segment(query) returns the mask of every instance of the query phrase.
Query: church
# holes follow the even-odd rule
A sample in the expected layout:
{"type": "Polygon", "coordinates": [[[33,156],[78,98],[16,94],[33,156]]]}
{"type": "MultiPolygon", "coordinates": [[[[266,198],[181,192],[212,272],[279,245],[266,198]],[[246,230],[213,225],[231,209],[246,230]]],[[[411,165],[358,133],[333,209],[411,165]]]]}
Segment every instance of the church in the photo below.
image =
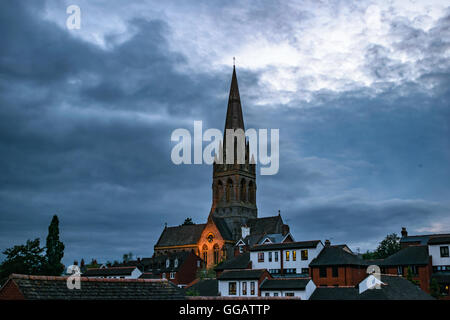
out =
{"type": "MultiPolygon", "coordinates": [[[[210,268],[227,259],[241,253],[247,248],[259,243],[263,240],[270,241],[281,241],[285,242],[293,240],[289,232],[289,226],[284,224],[280,214],[266,217],[258,217],[256,194],[257,189],[255,164],[249,158],[249,143],[245,137],[245,163],[239,164],[235,157],[234,163],[225,163],[226,152],[222,152],[223,161],[213,163],[212,200],[212,205],[206,223],[202,224],[185,225],[170,227],[165,227],[154,248],[154,255],[157,256],[186,251],[192,251],[203,260],[203,265],[210,268]]],[[[236,130],[241,129],[245,131],[243,115],[235,66],[233,66],[233,71],[226,115],[223,146],[226,146],[226,129],[236,130]]],[[[235,139],[234,144],[235,151],[237,142],[235,139]]]]}

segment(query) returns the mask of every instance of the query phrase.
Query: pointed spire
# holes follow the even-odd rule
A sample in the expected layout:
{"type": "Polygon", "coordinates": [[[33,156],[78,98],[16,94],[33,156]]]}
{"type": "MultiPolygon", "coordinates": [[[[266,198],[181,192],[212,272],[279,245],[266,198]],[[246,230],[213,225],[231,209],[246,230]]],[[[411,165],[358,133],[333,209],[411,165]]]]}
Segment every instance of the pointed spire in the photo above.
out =
{"type": "Polygon", "coordinates": [[[241,129],[245,130],[241,105],[239,92],[237,79],[235,66],[233,64],[233,71],[231,84],[226,118],[225,129],[241,129]]]}

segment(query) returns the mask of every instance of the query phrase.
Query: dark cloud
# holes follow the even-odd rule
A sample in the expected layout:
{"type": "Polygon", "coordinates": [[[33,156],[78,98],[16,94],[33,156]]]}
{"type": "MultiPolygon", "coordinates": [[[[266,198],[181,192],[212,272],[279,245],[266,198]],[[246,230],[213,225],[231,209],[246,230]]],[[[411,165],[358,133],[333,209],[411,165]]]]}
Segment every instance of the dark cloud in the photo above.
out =
{"type": "MultiPolygon", "coordinates": [[[[135,33],[123,43],[112,36],[106,37],[108,50],[79,39],[50,21],[41,18],[43,7],[36,2],[25,7],[20,1],[5,1],[0,4],[0,29],[4,31],[0,56],[0,165],[0,248],[5,248],[35,237],[45,238],[47,226],[54,212],[60,216],[62,237],[66,244],[65,264],[81,258],[119,259],[124,252],[132,251],[141,256],[150,256],[165,222],[171,225],[181,224],[186,217],[192,217],[195,222],[204,222],[210,209],[212,168],[206,165],[176,166],[170,162],[171,132],[180,127],[192,128],[192,120],[204,120],[204,127],[223,127],[231,69],[203,72],[187,66],[187,57],[170,47],[171,27],[163,20],[134,19],[127,22],[135,33]]],[[[424,62],[423,82],[434,83],[433,90],[427,91],[416,83],[410,82],[394,85],[385,82],[383,93],[373,94],[378,87],[349,90],[340,94],[326,89],[315,93],[308,103],[300,95],[287,105],[262,106],[256,102],[265,89],[261,82],[262,71],[237,69],[247,128],[280,128],[280,171],[276,176],[258,176],[258,205],[261,216],[274,215],[279,208],[297,239],[333,237],[333,241],[371,247],[387,233],[397,231],[406,223],[413,229],[421,229],[447,216],[450,172],[448,165],[450,154],[448,65],[435,67],[431,61],[424,62]]],[[[410,69],[392,58],[386,48],[375,46],[367,49],[368,67],[384,81],[410,69]]],[[[399,22],[393,27],[399,35],[398,47],[405,50],[427,37],[399,22]]],[[[434,35],[423,50],[433,50],[434,46],[446,47],[444,41],[437,42],[435,35],[446,30],[449,21],[444,19],[429,33],[434,35]]],[[[267,20],[265,11],[257,10],[250,14],[267,20]]],[[[280,35],[288,32],[289,25],[280,22],[280,35]]]]}

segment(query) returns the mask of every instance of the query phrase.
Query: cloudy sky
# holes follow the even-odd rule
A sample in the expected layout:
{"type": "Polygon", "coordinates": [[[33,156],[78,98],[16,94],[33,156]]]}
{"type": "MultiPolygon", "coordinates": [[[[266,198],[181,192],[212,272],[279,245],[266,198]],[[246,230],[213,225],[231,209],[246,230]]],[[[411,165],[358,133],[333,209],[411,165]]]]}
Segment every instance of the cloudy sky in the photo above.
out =
{"type": "Polygon", "coordinates": [[[348,243],[353,250],[373,249],[385,235],[407,226],[409,233],[450,232],[450,8],[447,1],[181,1],[69,0],[25,1],[5,0],[0,2],[0,28],[2,32],[0,54],[0,250],[39,236],[44,243],[52,214],[59,214],[62,239],[66,245],[64,263],[95,258],[101,261],[120,259],[123,253],[131,251],[138,256],[150,256],[165,223],[178,226],[189,216],[197,223],[204,223],[210,210],[212,168],[207,165],[173,165],[170,159],[172,131],[177,128],[193,129],[193,120],[202,120],[205,127],[223,129],[234,55],[247,128],[280,128],[280,169],[278,175],[257,177],[259,217],[274,215],[280,209],[296,240],[331,239],[332,243],[348,243]],[[68,30],[66,8],[73,3],[81,8],[81,30],[68,30]]]}

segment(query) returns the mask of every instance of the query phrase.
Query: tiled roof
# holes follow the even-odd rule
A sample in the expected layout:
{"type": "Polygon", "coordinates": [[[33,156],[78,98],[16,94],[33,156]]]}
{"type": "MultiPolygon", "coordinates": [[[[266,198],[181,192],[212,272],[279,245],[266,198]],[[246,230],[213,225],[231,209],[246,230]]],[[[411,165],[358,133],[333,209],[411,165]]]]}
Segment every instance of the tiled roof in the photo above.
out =
{"type": "Polygon", "coordinates": [[[250,234],[262,234],[264,233],[269,234],[278,233],[280,232],[279,228],[281,228],[283,224],[283,222],[281,216],[277,215],[277,216],[266,217],[251,219],[247,222],[247,226],[250,227],[250,234]]]}
{"type": "Polygon", "coordinates": [[[260,287],[261,290],[290,290],[288,289],[295,290],[304,290],[311,279],[307,278],[309,279],[268,279],[264,281],[263,282],[260,287]]]}
{"type": "Polygon", "coordinates": [[[250,247],[250,251],[261,251],[265,250],[284,249],[296,249],[311,248],[315,248],[320,242],[320,240],[312,240],[314,241],[310,241],[292,242],[280,243],[266,244],[256,245],[251,248],[250,247]]]}
{"type": "Polygon", "coordinates": [[[175,246],[182,245],[196,245],[204,229],[205,224],[194,224],[192,225],[184,225],[172,227],[168,227],[164,229],[155,247],[175,246]]]}
{"type": "Polygon", "coordinates": [[[443,236],[441,237],[437,237],[431,238],[428,242],[428,244],[432,245],[433,244],[450,244],[450,236],[443,236]]]}
{"type": "Polygon", "coordinates": [[[224,271],[218,278],[218,280],[238,280],[243,279],[256,280],[260,278],[265,271],[265,269],[247,269],[245,270],[238,270],[224,271]]]}
{"type": "Polygon", "coordinates": [[[421,246],[411,246],[407,247],[388,257],[382,262],[381,261],[380,265],[385,266],[389,266],[412,265],[425,265],[429,263],[429,258],[428,247],[420,245],[421,246]]]}
{"type": "Polygon", "coordinates": [[[340,265],[353,265],[362,266],[367,265],[367,261],[360,258],[356,255],[346,251],[344,246],[330,246],[328,247],[324,247],[320,253],[310,264],[311,267],[325,266],[340,265]]]}
{"type": "Polygon", "coordinates": [[[225,261],[218,265],[215,269],[216,271],[220,271],[230,269],[246,269],[249,267],[250,259],[250,254],[251,253],[248,252],[244,253],[229,259],[225,261]]]}
{"type": "Polygon", "coordinates": [[[83,274],[83,276],[128,276],[132,274],[132,272],[137,268],[134,266],[130,267],[118,267],[96,268],[88,268],[83,274]]]}
{"type": "Polygon", "coordinates": [[[221,218],[212,216],[212,218],[222,237],[226,240],[233,240],[233,237],[231,232],[226,222],[225,218],[221,218]]]}
{"type": "Polygon", "coordinates": [[[12,281],[16,284],[26,300],[150,300],[173,299],[184,299],[184,295],[183,291],[170,282],[166,280],[132,279],[106,279],[81,277],[81,289],[67,289],[67,277],[41,276],[35,276],[12,274],[7,282],[12,281]]]}
{"type": "Polygon", "coordinates": [[[381,289],[377,289],[367,290],[360,294],[358,288],[350,287],[317,287],[312,295],[311,294],[310,300],[434,300],[434,298],[406,279],[398,276],[386,275],[381,275],[381,281],[386,285],[381,285],[381,289]]]}
{"type": "Polygon", "coordinates": [[[426,245],[429,241],[436,238],[449,237],[450,237],[450,234],[430,234],[426,235],[418,235],[402,237],[400,240],[401,243],[409,243],[413,242],[413,243],[417,242],[422,245],[426,245]]]}
{"type": "Polygon", "coordinates": [[[216,279],[205,279],[197,282],[191,286],[184,289],[185,291],[186,292],[190,290],[196,292],[200,296],[217,296],[219,295],[218,286],[218,280],[216,279]]]}
{"type": "Polygon", "coordinates": [[[149,272],[144,272],[146,273],[142,273],[139,277],[139,279],[158,279],[160,278],[159,275],[149,272]]]}
{"type": "Polygon", "coordinates": [[[168,254],[164,255],[159,255],[152,258],[151,264],[147,265],[146,270],[157,270],[161,272],[174,272],[178,270],[189,255],[194,253],[186,251],[182,251],[178,252],[172,252],[168,254]],[[169,259],[169,265],[167,268],[166,263],[167,259],[169,259]],[[175,268],[175,260],[178,259],[178,264],[175,268]]]}

